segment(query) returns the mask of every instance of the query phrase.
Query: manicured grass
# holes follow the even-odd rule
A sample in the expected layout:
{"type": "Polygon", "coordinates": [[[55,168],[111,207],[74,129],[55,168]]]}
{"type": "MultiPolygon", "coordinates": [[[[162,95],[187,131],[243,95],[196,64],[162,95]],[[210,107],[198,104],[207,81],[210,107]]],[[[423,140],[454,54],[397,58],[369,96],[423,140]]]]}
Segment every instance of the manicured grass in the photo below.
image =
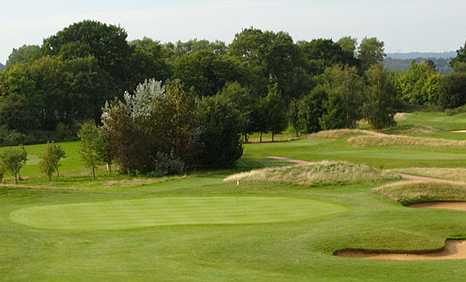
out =
{"type": "Polygon", "coordinates": [[[136,200],[124,200],[74,204],[41,206],[22,209],[14,211],[9,217],[12,221],[36,228],[75,230],[112,230],[159,226],[184,225],[237,224],[271,223],[278,222],[297,221],[340,212],[344,209],[336,205],[309,200],[278,197],[161,197],[136,200]]]}
{"type": "MultiPolygon", "coordinates": [[[[268,156],[279,156],[304,160],[342,160],[365,164],[380,168],[394,168],[403,172],[405,168],[416,168],[415,173],[428,166],[431,170],[424,175],[440,175],[432,171],[434,167],[466,168],[466,149],[420,146],[377,146],[361,147],[349,145],[343,137],[335,140],[312,138],[286,143],[251,144],[245,146],[245,156],[233,170],[195,172],[185,176],[154,179],[138,176],[106,176],[102,169],[96,182],[91,180],[78,155],[79,143],[63,143],[68,156],[61,169],[63,176],[50,183],[40,173],[36,165],[43,146],[26,146],[31,157],[22,174],[25,179],[20,187],[0,187],[0,281],[72,282],[77,281],[260,281],[315,281],[319,282],[376,281],[463,281],[466,274],[465,261],[388,262],[336,257],[332,255],[334,251],[345,248],[415,250],[441,248],[447,238],[466,239],[465,213],[454,211],[407,208],[372,189],[391,183],[383,181],[342,185],[331,184],[312,186],[272,183],[226,183],[222,180],[229,175],[254,168],[285,165],[285,161],[271,161],[268,156]]],[[[463,129],[461,119],[452,121],[438,113],[419,113],[417,123],[435,124],[434,117],[440,117],[437,127],[463,129]]],[[[466,193],[444,188],[458,200],[466,200],[466,193]]],[[[439,186],[414,187],[412,197],[439,186]]],[[[456,179],[460,170],[448,170],[447,179],[456,179]]],[[[390,190],[404,194],[405,190],[390,190]]]]}

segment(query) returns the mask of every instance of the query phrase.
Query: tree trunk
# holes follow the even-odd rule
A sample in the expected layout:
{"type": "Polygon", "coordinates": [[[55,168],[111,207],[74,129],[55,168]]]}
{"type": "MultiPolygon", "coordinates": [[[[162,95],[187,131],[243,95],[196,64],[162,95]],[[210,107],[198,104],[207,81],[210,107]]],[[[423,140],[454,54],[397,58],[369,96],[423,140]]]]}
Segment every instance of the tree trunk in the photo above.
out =
{"type": "Polygon", "coordinates": [[[111,163],[107,163],[106,166],[107,172],[110,176],[112,172],[112,167],[111,163]]]}
{"type": "Polygon", "coordinates": [[[92,172],[93,180],[97,179],[96,178],[95,169],[95,167],[92,168],[92,172]]]}
{"type": "Polygon", "coordinates": [[[272,144],[274,141],[274,132],[272,132],[272,144]]]}
{"type": "Polygon", "coordinates": [[[262,132],[260,132],[260,143],[262,143],[262,132]]]}
{"type": "Polygon", "coordinates": [[[14,184],[17,184],[18,182],[18,175],[16,172],[14,175],[14,184]]]}

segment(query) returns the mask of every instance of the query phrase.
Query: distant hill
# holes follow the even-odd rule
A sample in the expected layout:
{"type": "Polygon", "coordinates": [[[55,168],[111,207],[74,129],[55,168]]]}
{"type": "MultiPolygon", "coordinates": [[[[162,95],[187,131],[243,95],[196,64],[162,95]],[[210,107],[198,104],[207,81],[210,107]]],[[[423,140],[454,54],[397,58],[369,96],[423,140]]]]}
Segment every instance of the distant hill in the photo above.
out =
{"type": "Polygon", "coordinates": [[[455,51],[449,51],[447,52],[418,52],[396,53],[389,53],[387,54],[387,58],[395,59],[400,60],[410,60],[422,58],[427,59],[449,59],[453,58],[457,55],[455,51]]]}
{"type": "Polygon", "coordinates": [[[387,69],[394,71],[402,71],[408,69],[410,65],[413,60],[420,62],[424,60],[432,60],[436,66],[439,71],[445,73],[453,70],[449,64],[452,58],[456,57],[456,52],[453,51],[449,52],[421,52],[399,53],[388,53],[384,63],[387,69]]]}
{"type": "Polygon", "coordinates": [[[4,68],[5,67],[1,62],[0,65],[0,70],[4,68]]]}

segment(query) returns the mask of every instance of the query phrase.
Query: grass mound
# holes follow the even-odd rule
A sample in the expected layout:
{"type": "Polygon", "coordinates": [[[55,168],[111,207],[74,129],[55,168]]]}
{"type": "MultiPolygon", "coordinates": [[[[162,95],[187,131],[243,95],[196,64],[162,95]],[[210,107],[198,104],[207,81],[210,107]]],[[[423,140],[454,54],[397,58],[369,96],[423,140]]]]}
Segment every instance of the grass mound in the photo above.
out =
{"type": "Polygon", "coordinates": [[[399,173],[403,173],[416,176],[428,177],[446,180],[466,182],[466,168],[405,168],[401,169],[393,170],[393,172],[399,173]]]}
{"type": "Polygon", "coordinates": [[[439,201],[462,201],[466,200],[466,185],[447,182],[423,181],[407,181],[387,185],[374,189],[375,192],[387,197],[404,205],[408,205],[416,203],[439,201]]]}
{"type": "Polygon", "coordinates": [[[350,137],[364,135],[373,135],[378,133],[366,130],[354,129],[337,129],[335,130],[327,130],[316,133],[310,135],[311,138],[332,139],[348,138],[350,137]]]}
{"type": "Polygon", "coordinates": [[[361,135],[352,137],[347,140],[349,144],[359,146],[416,146],[439,147],[466,148],[466,141],[448,140],[447,139],[431,138],[414,137],[401,135],[390,135],[379,133],[374,133],[369,135],[361,135]]]}
{"type": "Polygon", "coordinates": [[[308,164],[256,170],[233,175],[226,178],[225,182],[267,182],[306,185],[306,186],[317,185],[344,184],[348,184],[369,181],[374,181],[386,179],[393,179],[397,177],[396,175],[383,172],[383,171],[364,165],[338,161],[323,161],[321,162],[308,164]]]}

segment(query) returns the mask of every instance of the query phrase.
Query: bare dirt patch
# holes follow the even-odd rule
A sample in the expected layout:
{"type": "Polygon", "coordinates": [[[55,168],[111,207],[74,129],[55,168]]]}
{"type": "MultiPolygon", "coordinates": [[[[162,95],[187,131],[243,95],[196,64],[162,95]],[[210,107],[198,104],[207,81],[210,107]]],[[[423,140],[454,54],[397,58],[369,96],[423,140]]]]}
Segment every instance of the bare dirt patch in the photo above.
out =
{"type": "Polygon", "coordinates": [[[356,250],[343,250],[335,252],[335,256],[358,258],[363,258],[375,260],[408,261],[435,260],[461,260],[466,259],[466,240],[447,240],[444,248],[436,250],[410,251],[401,252],[396,251],[356,250]]]}

